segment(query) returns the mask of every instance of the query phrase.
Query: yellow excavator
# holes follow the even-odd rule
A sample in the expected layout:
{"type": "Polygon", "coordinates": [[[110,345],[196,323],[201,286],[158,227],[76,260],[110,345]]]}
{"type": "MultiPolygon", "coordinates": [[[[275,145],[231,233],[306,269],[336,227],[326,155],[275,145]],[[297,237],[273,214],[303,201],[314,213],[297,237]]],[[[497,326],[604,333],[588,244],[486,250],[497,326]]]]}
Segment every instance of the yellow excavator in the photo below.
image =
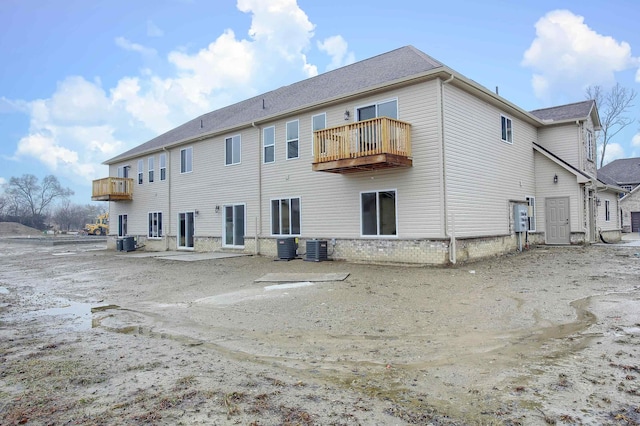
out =
{"type": "Polygon", "coordinates": [[[85,234],[92,235],[96,235],[98,236],[103,235],[107,235],[109,231],[109,216],[108,212],[97,216],[94,222],[89,224],[86,224],[83,230],[85,234]]]}

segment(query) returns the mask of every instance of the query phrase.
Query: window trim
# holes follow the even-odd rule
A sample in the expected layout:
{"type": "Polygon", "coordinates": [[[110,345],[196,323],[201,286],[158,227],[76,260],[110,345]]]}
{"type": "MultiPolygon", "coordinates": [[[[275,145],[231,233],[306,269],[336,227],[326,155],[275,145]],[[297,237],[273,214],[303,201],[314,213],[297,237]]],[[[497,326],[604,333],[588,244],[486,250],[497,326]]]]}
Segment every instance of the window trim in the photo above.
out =
{"type": "Polygon", "coordinates": [[[131,166],[129,165],[124,165],[122,166],[118,166],[117,169],[117,177],[122,178],[128,178],[129,176],[129,172],[131,168],[131,166]]]}
{"type": "Polygon", "coordinates": [[[593,141],[593,133],[590,129],[586,129],[586,142],[587,156],[587,160],[593,162],[595,161],[593,141]]]}
{"type": "Polygon", "coordinates": [[[610,200],[604,200],[605,202],[605,222],[610,222],[611,220],[611,215],[610,200]]]}
{"type": "Polygon", "coordinates": [[[529,208],[529,209],[532,213],[530,216],[528,213],[528,232],[536,232],[536,203],[535,196],[526,196],[527,204],[529,208]]]}
{"type": "Polygon", "coordinates": [[[137,171],[138,180],[137,181],[138,185],[142,185],[144,181],[144,159],[139,159],[137,163],[138,170],[137,171]]]}
{"type": "Polygon", "coordinates": [[[361,109],[372,106],[375,106],[376,110],[376,118],[380,118],[379,111],[379,105],[395,101],[396,105],[396,118],[390,117],[391,119],[400,120],[399,107],[399,102],[398,97],[392,97],[394,98],[389,98],[378,101],[370,102],[366,104],[358,105],[354,107],[353,121],[358,123],[358,110],[361,109]]]}
{"type": "Polygon", "coordinates": [[[367,190],[359,192],[359,197],[360,235],[361,238],[384,238],[397,239],[399,234],[398,213],[398,192],[397,187],[393,189],[367,190]],[[380,234],[379,207],[379,194],[385,192],[394,192],[395,196],[395,234],[388,235],[384,234],[380,234]],[[375,235],[365,235],[363,232],[363,226],[362,215],[363,211],[362,198],[362,194],[368,194],[371,193],[376,193],[376,205],[377,209],[376,214],[376,226],[377,230],[375,235]]]}
{"type": "Polygon", "coordinates": [[[299,119],[295,119],[285,123],[285,132],[286,160],[294,160],[300,158],[300,128],[299,119]],[[289,138],[289,123],[296,123],[297,127],[297,137],[292,139],[289,138]],[[297,143],[297,157],[289,157],[289,145],[292,141],[297,143]]]}
{"type": "Polygon", "coordinates": [[[193,147],[191,146],[180,149],[180,174],[185,174],[192,173],[193,169],[193,147]],[[189,158],[187,157],[185,158],[185,162],[183,165],[183,152],[190,152],[190,160],[188,163],[187,161],[189,158]],[[187,171],[187,165],[190,166],[187,171]]]}
{"type": "Polygon", "coordinates": [[[241,134],[236,134],[236,135],[225,137],[225,166],[230,166],[237,165],[241,164],[241,134]],[[231,140],[231,163],[227,163],[227,141],[231,140]],[[234,162],[234,140],[237,138],[238,144],[238,160],[234,162]]]}
{"type": "Polygon", "coordinates": [[[222,234],[221,243],[224,248],[236,248],[240,249],[245,248],[245,244],[241,245],[232,245],[226,244],[226,225],[225,220],[226,216],[225,209],[231,206],[235,215],[235,208],[239,206],[243,206],[243,242],[246,242],[247,238],[246,234],[247,232],[247,204],[243,202],[239,203],[223,203],[221,207],[222,217],[222,234]]]}
{"type": "MultiPolygon", "coordinates": [[[[286,197],[271,198],[269,202],[270,228],[270,232],[271,236],[278,237],[298,237],[302,235],[302,197],[298,196],[292,196],[286,197]],[[273,224],[273,202],[278,200],[279,210],[281,207],[280,202],[283,200],[289,200],[289,227],[292,232],[292,224],[291,205],[291,200],[296,199],[298,200],[299,219],[298,217],[299,225],[299,233],[292,233],[287,234],[279,233],[274,233],[273,224]]],[[[280,217],[279,227],[282,228],[282,222],[280,217]]]]}
{"type": "Polygon", "coordinates": [[[263,164],[268,164],[275,163],[276,159],[276,129],[275,125],[271,125],[273,126],[269,126],[262,129],[263,155],[263,164]],[[268,145],[265,144],[266,139],[265,136],[265,132],[269,129],[273,129],[273,140],[272,144],[268,145]],[[268,148],[269,147],[273,147],[273,160],[267,162],[266,159],[266,148],[268,148]]]}
{"type": "Polygon", "coordinates": [[[149,184],[154,182],[155,160],[153,156],[152,156],[148,158],[148,180],[149,184]]]}
{"type": "Polygon", "coordinates": [[[165,181],[166,179],[166,162],[167,158],[166,153],[161,153],[159,156],[159,163],[160,177],[160,181],[165,181]]]}
{"type": "Polygon", "coordinates": [[[315,154],[315,141],[314,132],[317,130],[323,130],[327,128],[327,114],[328,113],[324,112],[323,113],[315,114],[311,116],[311,152],[312,158],[315,154]],[[320,117],[318,116],[323,116],[324,118],[324,127],[320,129],[314,129],[314,121],[315,117],[320,117]]]}
{"type": "Polygon", "coordinates": [[[162,211],[150,211],[147,216],[148,222],[147,238],[151,240],[159,240],[163,238],[163,215],[162,211]],[[157,227],[153,233],[152,231],[152,223],[154,216],[157,223],[157,227]]]}
{"type": "Polygon", "coordinates": [[[503,114],[500,114],[501,131],[500,132],[501,140],[506,143],[513,144],[514,134],[513,123],[513,119],[503,114]],[[507,129],[503,132],[503,120],[507,129]],[[506,139],[502,137],[504,132],[506,135],[506,139]]]}

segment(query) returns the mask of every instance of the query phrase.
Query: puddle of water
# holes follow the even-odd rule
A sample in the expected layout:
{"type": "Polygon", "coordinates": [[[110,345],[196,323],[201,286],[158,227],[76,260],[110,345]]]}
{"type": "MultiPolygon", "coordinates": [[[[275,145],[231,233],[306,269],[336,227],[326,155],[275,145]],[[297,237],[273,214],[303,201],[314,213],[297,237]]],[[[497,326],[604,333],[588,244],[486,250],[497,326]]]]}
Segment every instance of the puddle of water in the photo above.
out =
{"type": "Polygon", "coordinates": [[[88,330],[92,328],[91,313],[91,305],[87,303],[81,303],[68,301],[63,307],[50,308],[28,312],[22,316],[26,319],[32,319],[46,317],[55,317],[61,320],[62,324],[48,323],[48,329],[63,329],[71,331],[77,331],[88,330]]]}

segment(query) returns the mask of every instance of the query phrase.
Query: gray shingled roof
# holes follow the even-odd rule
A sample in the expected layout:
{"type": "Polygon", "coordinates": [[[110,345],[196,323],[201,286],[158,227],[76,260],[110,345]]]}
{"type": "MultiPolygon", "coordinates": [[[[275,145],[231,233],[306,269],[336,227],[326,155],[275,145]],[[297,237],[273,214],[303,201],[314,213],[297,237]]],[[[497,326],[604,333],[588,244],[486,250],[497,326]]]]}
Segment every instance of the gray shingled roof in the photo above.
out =
{"type": "Polygon", "coordinates": [[[583,119],[589,116],[594,105],[595,101],[590,100],[580,102],[559,106],[541,109],[530,111],[531,114],[544,121],[550,120],[551,121],[560,121],[576,119],[583,119]]]}
{"type": "Polygon", "coordinates": [[[423,73],[444,65],[412,46],[406,46],[401,48],[280,88],[202,115],[146,142],[105,162],[108,164],[146,152],[155,150],[174,143],[192,138],[250,124],[263,118],[319,103],[380,85],[423,73]]]}
{"type": "Polygon", "coordinates": [[[636,157],[634,158],[618,159],[611,162],[598,169],[598,175],[603,174],[612,179],[619,185],[623,185],[627,184],[634,185],[640,183],[640,158],[636,157]]]}

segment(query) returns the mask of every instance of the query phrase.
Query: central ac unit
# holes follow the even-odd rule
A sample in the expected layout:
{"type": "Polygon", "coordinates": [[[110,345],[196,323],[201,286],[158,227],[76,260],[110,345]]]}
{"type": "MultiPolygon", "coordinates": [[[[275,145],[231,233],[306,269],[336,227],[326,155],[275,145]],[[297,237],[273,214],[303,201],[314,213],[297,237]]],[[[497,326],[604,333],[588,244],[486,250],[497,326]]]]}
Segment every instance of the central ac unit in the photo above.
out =
{"type": "Polygon", "coordinates": [[[323,240],[308,240],[306,243],[306,261],[314,261],[318,262],[327,260],[327,241],[323,240]]]}
{"type": "Polygon", "coordinates": [[[295,238],[292,237],[288,238],[281,238],[277,240],[277,251],[278,259],[285,260],[290,260],[296,258],[297,246],[295,238]]]}

